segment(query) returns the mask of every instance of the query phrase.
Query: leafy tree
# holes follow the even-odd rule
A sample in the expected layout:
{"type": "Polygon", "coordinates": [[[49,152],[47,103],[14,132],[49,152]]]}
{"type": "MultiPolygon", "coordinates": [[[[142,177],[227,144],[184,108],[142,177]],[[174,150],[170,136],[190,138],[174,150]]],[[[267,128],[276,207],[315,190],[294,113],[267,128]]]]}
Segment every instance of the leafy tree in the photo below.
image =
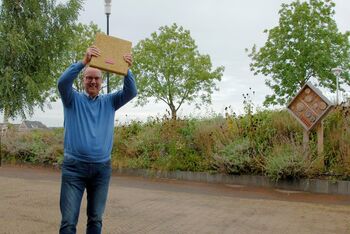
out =
{"type": "Polygon", "coordinates": [[[7,0],[3,0],[0,9],[0,75],[1,79],[0,94],[0,111],[4,113],[4,120],[20,115],[24,119],[27,114],[32,115],[34,106],[40,106],[43,110],[43,105],[54,89],[56,78],[63,68],[61,67],[63,54],[67,48],[68,43],[72,38],[72,27],[77,19],[78,13],[81,7],[81,0],[70,0],[63,4],[56,4],[54,0],[19,0],[13,1],[7,0]]]}
{"type": "Polygon", "coordinates": [[[339,32],[335,21],[333,17],[335,13],[334,8],[335,4],[329,0],[311,0],[303,2],[297,1],[288,4],[282,4],[282,8],[279,12],[280,17],[279,21],[279,25],[269,30],[264,31],[268,34],[268,38],[264,46],[257,50],[255,44],[249,56],[252,60],[250,66],[255,75],[261,74],[270,77],[265,80],[266,85],[274,91],[274,95],[267,95],[264,104],[267,105],[286,104],[306,82],[312,79],[316,79],[319,86],[327,88],[333,91],[336,89],[336,78],[331,71],[333,67],[341,67],[345,71],[342,75],[343,78],[340,85],[350,84],[348,69],[350,65],[349,56],[350,52],[349,37],[349,32],[343,33],[339,32]]]}
{"type": "Polygon", "coordinates": [[[169,27],[165,26],[159,28],[159,33],[155,32],[151,34],[151,37],[141,41],[134,47],[133,52],[135,63],[133,67],[133,71],[137,77],[138,87],[139,92],[137,101],[137,105],[143,105],[147,103],[152,96],[156,102],[161,101],[167,104],[171,112],[172,118],[176,119],[178,111],[182,104],[196,102],[197,108],[201,105],[210,103],[213,90],[218,90],[215,81],[220,81],[224,67],[220,66],[212,70],[212,64],[209,55],[202,55],[198,52],[197,47],[188,30],[174,24],[169,27]]]}
{"type": "MultiPolygon", "coordinates": [[[[63,56],[65,56],[61,60],[62,64],[61,67],[65,69],[67,67],[71,64],[82,60],[87,48],[92,45],[93,45],[95,38],[97,32],[101,32],[97,25],[92,22],[89,23],[91,24],[87,25],[80,23],[72,27],[72,40],[68,41],[68,45],[63,56]]],[[[83,90],[82,79],[75,79],[74,84],[75,88],[79,91],[83,90]]]]}

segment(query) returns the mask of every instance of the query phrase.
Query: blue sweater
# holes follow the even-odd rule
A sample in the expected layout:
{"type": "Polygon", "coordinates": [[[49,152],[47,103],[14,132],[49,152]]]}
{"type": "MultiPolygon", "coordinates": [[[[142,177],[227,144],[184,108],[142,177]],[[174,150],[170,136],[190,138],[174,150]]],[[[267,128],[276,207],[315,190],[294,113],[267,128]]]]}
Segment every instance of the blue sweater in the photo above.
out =
{"type": "Polygon", "coordinates": [[[64,156],[73,158],[80,161],[97,163],[109,161],[113,143],[115,111],[125,104],[137,95],[137,91],[134,78],[130,70],[124,79],[124,84],[123,89],[111,94],[99,95],[94,99],[90,98],[87,94],[78,92],[72,88],[73,82],[80,72],[85,67],[81,61],[70,66],[61,76],[58,81],[58,89],[63,103],[64,109],[64,156]]]}

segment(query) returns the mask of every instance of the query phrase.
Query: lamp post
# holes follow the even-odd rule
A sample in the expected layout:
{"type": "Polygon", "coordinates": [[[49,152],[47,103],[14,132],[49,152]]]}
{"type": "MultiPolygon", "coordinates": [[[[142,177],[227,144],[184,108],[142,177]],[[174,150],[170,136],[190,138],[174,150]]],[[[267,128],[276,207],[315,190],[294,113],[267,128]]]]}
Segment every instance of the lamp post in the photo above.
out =
{"type": "Polygon", "coordinates": [[[332,71],[333,73],[336,77],[336,105],[340,104],[339,103],[339,99],[338,95],[339,91],[339,77],[342,71],[343,70],[339,67],[335,67],[337,68],[333,68],[332,71]]]}
{"type": "MultiPolygon", "coordinates": [[[[111,13],[111,1],[113,0],[105,0],[105,12],[107,20],[107,35],[109,35],[109,17],[111,13]]],[[[109,72],[107,72],[107,93],[111,92],[110,91],[109,82],[109,72]]]]}

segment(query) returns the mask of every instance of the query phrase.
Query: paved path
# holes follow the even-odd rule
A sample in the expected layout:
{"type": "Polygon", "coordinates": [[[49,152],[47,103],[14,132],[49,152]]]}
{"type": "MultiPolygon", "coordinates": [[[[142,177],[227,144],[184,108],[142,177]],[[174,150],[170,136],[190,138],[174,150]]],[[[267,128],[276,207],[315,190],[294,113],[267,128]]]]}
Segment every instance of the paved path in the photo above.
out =
{"type": "MultiPolygon", "coordinates": [[[[293,234],[297,233],[334,234],[350,233],[350,196],[336,196],[254,188],[229,185],[219,185],[167,180],[134,178],[113,176],[111,183],[109,197],[104,220],[104,233],[118,234],[124,233],[129,234],[146,233],[163,234],[222,233],[226,234],[237,233],[293,234]]],[[[60,217],[58,202],[59,198],[60,176],[60,171],[50,169],[2,166],[0,170],[0,234],[49,233],[57,233],[60,217]]],[[[78,233],[84,233],[84,227],[86,222],[85,209],[87,203],[83,202],[78,228],[78,233]]]]}

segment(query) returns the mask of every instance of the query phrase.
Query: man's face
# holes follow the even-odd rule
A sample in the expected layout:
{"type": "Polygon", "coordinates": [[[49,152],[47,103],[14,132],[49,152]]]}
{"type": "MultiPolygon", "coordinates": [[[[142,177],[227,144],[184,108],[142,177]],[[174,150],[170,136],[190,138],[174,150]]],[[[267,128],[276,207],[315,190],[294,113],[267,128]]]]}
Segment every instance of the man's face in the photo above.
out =
{"type": "Polygon", "coordinates": [[[90,67],[87,67],[84,73],[84,87],[87,94],[89,94],[89,96],[94,97],[98,95],[101,88],[102,82],[102,72],[98,69],[90,67]]]}

